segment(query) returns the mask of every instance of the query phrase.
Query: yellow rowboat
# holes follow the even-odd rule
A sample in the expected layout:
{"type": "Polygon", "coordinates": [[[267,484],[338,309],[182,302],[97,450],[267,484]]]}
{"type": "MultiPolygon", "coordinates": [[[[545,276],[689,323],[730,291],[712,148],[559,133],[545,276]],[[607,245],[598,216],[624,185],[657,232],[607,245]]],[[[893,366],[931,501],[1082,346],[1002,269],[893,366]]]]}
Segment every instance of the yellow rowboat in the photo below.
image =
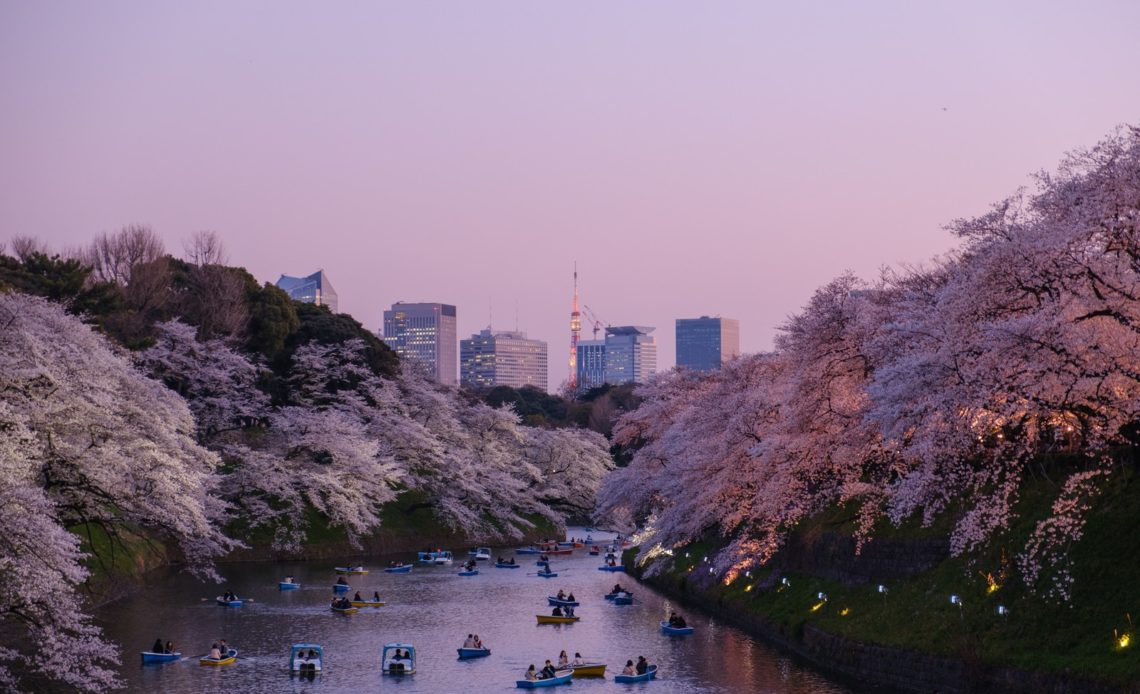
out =
{"type": "Polygon", "coordinates": [[[343,575],[367,575],[370,571],[359,566],[357,567],[335,567],[335,573],[343,575]]]}
{"type": "Polygon", "coordinates": [[[331,610],[336,613],[348,615],[355,614],[359,611],[356,607],[343,608],[337,607],[331,607],[331,610]]]}
{"type": "Polygon", "coordinates": [[[386,605],[386,601],[357,601],[353,600],[355,601],[351,601],[351,605],[356,608],[365,607],[381,607],[386,605]]]}
{"type": "Polygon", "coordinates": [[[571,665],[567,666],[573,670],[575,677],[604,677],[605,674],[606,664],[602,663],[587,663],[577,666],[571,665]]]}
{"type": "Polygon", "coordinates": [[[208,657],[203,657],[199,659],[200,665],[205,666],[218,666],[234,664],[236,662],[237,654],[237,650],[232,648],[227,651],[226,656],[217,659],[208,657]]]}
{"type": "Polygon", "coordinates": [[[579,621],[581,617],[575,616],[571,617],[563,616],[541,615],[536,615],[538,624],[556,624],[573,623],[579,621]]]}

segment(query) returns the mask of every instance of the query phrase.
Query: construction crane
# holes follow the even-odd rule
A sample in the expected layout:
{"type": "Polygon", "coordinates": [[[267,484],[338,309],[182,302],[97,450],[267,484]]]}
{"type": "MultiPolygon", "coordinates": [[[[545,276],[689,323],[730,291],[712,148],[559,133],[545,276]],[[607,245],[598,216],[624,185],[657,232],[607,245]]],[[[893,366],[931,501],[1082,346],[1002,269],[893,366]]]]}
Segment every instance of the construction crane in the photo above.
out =
{"type": "Polygon", "coordinates": [[[598,317],[588,305],[583,305],[582,309],[582,313],[592,325],[593,335],[593,339],[597,341],[599,331],[609,327],[609,324],[598,317]]]}

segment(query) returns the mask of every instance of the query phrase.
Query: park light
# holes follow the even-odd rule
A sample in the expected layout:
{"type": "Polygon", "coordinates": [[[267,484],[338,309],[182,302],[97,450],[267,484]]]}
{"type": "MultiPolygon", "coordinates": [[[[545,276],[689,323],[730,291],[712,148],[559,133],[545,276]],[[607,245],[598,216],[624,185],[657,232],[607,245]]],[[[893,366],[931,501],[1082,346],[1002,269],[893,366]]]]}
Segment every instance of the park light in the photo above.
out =
{"type": "Polygon", "coordinates": [[[821,600],[812,606],[810,609],[811,612],[815,612],[822,608],[825,603],[826,602],[821,600]]]}
{"type": "Polygon", "coordinates": [[[885,595],[889,592],[886,586],[880,583],[877,587],[877,592],[881,594],[885,595]]]}
{"type": "Polygon", "coordinates": [[[962,606],[962,602],[960,596],[956,595],[950,595],[950,603],[955,605],[962,606]]]}
{"type": "Polygon", "coordinates": [[[997,614],[1001,616],[1006,616],[1009,614],[1009,610],[1003,605],[998,605],[996,609],[997,614]]]}
{"type": "Polygon", "coordinates": [[[751,592],[753,588],[753,584],[750,584],[745,587],[745,592],[751,592]]]}
{"type": "Polygon", "coordinates": [[[790,587],[790,582],[788,578],[786,577],[782,577],[780,581],[782,585],[790,587]]]}
{"type": "Polygon", "coordinates": [[[839,615],[842,616],[847,616],[850,612],[850,608],[848,607],[844,607],[839,611],[839,615]]]}
{"type": "Polygon", "coordinates": [[[1117,634],[1115,629],[1114,632],[1114,638],[1115,644],[1118,649],[1122,649],[1126,648],[1130,645],[1131,639],[1129,633],[1117,634]]]}
{"type": "Polygon", "coordinates": [[[817,593],[817,598],[822,601],[826,602],[828,600],[828,596],[823,592],[822,591],[817,593]]]}

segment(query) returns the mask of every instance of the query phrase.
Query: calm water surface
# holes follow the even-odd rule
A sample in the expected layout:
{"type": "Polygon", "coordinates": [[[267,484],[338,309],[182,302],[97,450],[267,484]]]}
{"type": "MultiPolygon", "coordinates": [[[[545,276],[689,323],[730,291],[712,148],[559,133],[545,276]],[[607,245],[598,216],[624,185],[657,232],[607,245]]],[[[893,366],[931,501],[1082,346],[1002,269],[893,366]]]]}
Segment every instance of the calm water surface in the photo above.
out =
{"type": "MultiPolygon", "coordinates": [[[[364,563],[370,575],[347,577],[352,590],[369,597],[377,589],[388,606],[363,609],[351,617],[330,612],[334,562],[264,563],[221,565],[227,583],[221,588],[175,572],[156,580],[148,591],[105,607],[98,616],[108,635],[124,647],[123,678],[132,692],[298,692],[316,694],[381,690],[401,694],[436,692],[488,692],[513,690],[528,665],[556,659],[560,649],[608,664],[606,679],[576,678],[572,686],[551,689],[557,692],[760,692],[776,694],[835,694],[851,691],[796,663],[736,629],[693,611],[680,609],[697,632],[689,637],[670,637],[659,633],[658,624],[676,605],[625,574],[597,571],[601,561],[580,548],[570,557],[555,557],[552,566],[560,577],[548,580],[534,576],[536,557],[501,548],[492,555],[515,556],[522,569],[496,569],[492,562],[480,562],[478,577],[457,577],[461,553],[454,565],[416,566],[410,574],[388,574],[381,571],[390,557],[364,563]],[[291,678],[286,667],[291,643],[314,642],[324,646],[326,671],[313,681],[291,678]],[[379,659],[383,643],[408,642],[417,648],[417,673],[401,679],[380,675],[379,659]],[[535,615],[551,613],[545,598],[560,588],[576,594],[581,622],[569,625],[536,625],[535,615]],[[660,666],[657,681],[617,686],[611,677],[638,654],[660,666]],[[180,662],[141,666],[137,652],[150,648],[156,638],[173,640],[184,657],[180,662]],[[221,637],[240,650],[238,663],[224,667],[201,667],[196,659],[221,637]],[[468,633],[478,633],[493,654],[486,658],[458,662],[455,652],[468,633]],[[634,605],[617,607],[602,598],[617,581],[634,591],[634,605]],[[241,608],[219,608],[212,599],[226,588],[251,601],[241,608]],[[291,573],[302,586],[299,590],[278,592],[277,581],[291,573]]],[[[573,536],[584,536],[582,529],[570,529],[573,536]]],[[[610,535],[593,533],[596,540],[610,535]]]]}

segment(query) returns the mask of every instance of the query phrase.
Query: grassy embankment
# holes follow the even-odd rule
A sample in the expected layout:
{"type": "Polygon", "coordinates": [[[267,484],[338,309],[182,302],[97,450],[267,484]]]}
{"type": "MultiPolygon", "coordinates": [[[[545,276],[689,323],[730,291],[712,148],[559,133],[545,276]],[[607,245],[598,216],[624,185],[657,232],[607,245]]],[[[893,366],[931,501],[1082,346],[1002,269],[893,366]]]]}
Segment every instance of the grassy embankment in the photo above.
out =
{"type": "MultiPolygon", "coordinates": [[[[1070,547],[1074,585],[1071,604],[1057,605],[1031,593],[1019,582],[1014,564],[1002,583],[1003,555],[1012,558],[1051,506],[1057,487],[1039,477],[1024,485],[1013,526],[977,555],[949,558],[931,570],[908,579],[884,582],[887,593],[879,593],[878,584],[847,586],[808,575],[790,574],[771,575],[772,568],[753,572],[727,586],[719,582],[704,594],[728,607],[761,616],[787,636],[797,640],[806,624],[865,643],[900,647],[980,663],[1049,672],[1067,672],[1123,684],[1140,680],[1140,631],[1133,628],[1132,619],[1140,616],[1140,484],[1134,468],[1105,485],[1080,541],[1070,547]],[[960,605],[951,604],[950,595],[960,596],[960,605]],[[1121,636],[1129,634],[1128,645],[1121,647],[1121,636]],[[1009,614],[998,615],[998,606],[1004,606],[1009,614]],[[998,581],[992,584],[985,575],[990,573],[998,581]],[[774,579],[787,577],[788,585],[774,579]]],[[[680,590],[691,589],[690,572],[702,570],[703,557],[714,555],[719,543],[695,543],[674,552],[673,567],[664,579],[680,590]]],[[[796,532],[854,532],[854,509],[835,508],[802,524],[796,532]]],[[[914,519],[897,528],[885,523],[879,530],[879,537],[922,538],[946,534],[951,525],[949,514],[925,529],[914,519]]]]}

